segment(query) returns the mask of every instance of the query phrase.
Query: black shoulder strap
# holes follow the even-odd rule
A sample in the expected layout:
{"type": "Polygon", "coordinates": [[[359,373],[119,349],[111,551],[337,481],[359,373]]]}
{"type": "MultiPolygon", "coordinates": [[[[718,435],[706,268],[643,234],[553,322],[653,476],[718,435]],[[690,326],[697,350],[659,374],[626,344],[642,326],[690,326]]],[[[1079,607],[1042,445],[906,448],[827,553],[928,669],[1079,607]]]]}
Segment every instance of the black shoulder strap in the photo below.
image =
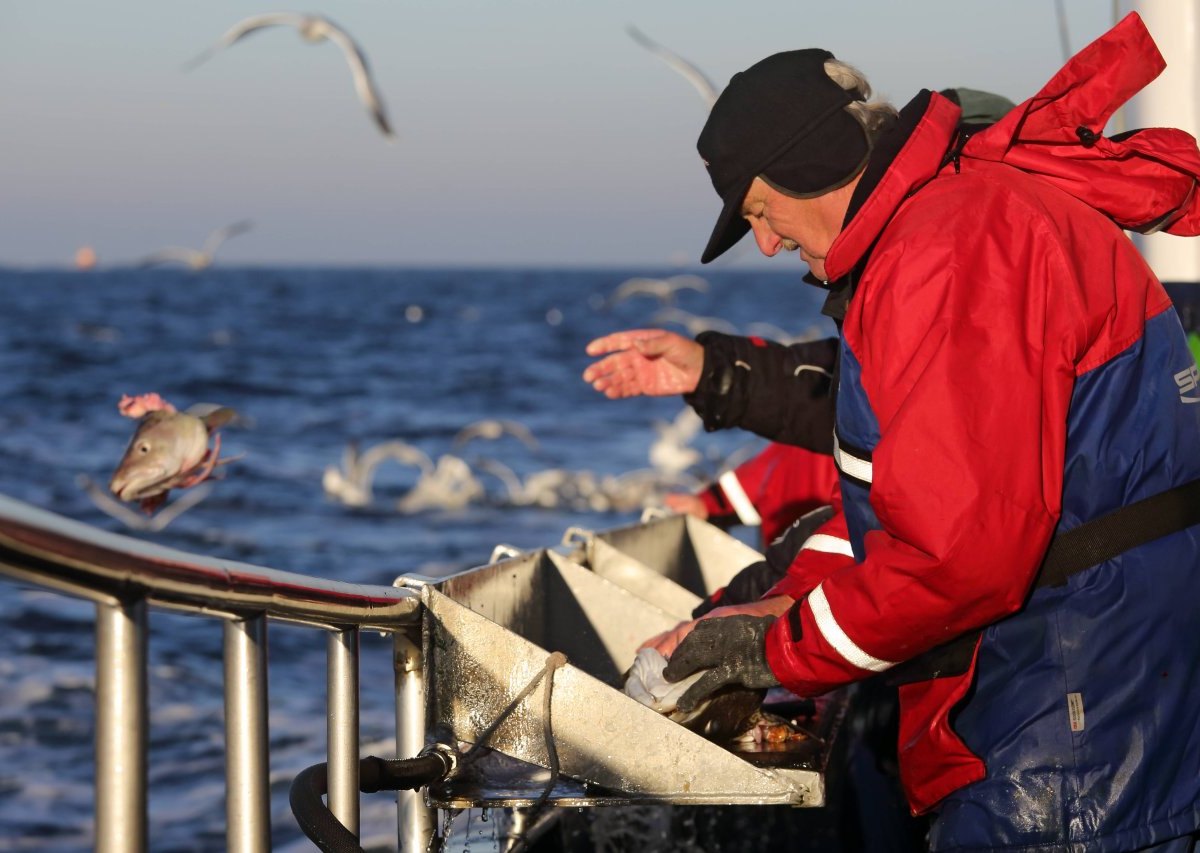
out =
{"type": "Polygon", "coordinates": [[[1133,548],[1200,523],[1200,480],[1196,480],[1120,508],[1055,537],[1051,543],[1036,582],[1037,587],[1062,586],[1070,576],[1089,567],[1100,564],[1133,548]]]}
{"type": "MultiPolygon", "coordinates": [[[[1194,480],[1108,513],[1053,538],[1035,582],[1035,587],[1062,586],[1071,575],[1108,560],[1136,547],[1200,523],[1200,480],[1194,480]]],[[[889,684],[898,685],[964,673],[968,669],[981,633],[982,629],[967,633],[888,670],[883,676],[889,684]]]]}

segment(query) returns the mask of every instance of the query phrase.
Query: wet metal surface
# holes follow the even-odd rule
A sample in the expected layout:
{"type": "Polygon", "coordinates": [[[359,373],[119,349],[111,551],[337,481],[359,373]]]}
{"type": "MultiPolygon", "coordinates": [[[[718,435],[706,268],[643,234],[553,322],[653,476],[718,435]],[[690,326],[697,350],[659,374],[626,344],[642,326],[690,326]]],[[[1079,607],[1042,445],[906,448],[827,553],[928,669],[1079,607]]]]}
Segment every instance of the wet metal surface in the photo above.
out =
{"type": "Polygon", "coordinates": [[[760,557],[753,550],[703,522],[671,516],[648,524],[588,536],[566,555],[546,549],[504,560],[433,583],[414,582],[427,609],[423,643],[428,679],[427,724],[431,739],[456,746],[465,757],[454,777],[429,793],[437,807],[529,805],[544,796],[555,764],[560,771],[546,797],[555,805],[608,805],[642,803],[823,805],[824,777],[845,707],[837,695],[815,707],[809,702],[797,722],[809,733],[784,746],[717,744],[677,724],[626,696],[619,687],[641,641],[687,617],[687,601],[724,584],[737,570],[760,557]],[[547,673],[547,662],[553,652],[565,653],[568,664],[547,673]],[[548,688],[550,713],[549,740],[546,717],[548,688]]]}

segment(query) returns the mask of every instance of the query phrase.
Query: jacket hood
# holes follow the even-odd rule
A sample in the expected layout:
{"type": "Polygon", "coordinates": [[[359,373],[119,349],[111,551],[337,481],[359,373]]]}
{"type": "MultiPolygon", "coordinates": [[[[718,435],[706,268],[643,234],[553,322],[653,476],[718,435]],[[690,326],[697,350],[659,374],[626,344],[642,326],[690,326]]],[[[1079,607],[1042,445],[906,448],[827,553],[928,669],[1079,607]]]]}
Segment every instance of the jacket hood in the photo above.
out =
{"type": "Polygon", "coordinates": [[[1119,107],[1159,75],[1166,64],[1139,15],[1131,13],[1105,34],[1075,55],[1040,91],[991,127],[970,138],[962,149],[962,157],[1003,162],[1040,177],[1110,217],[1123,229],[1148,233],[1159,230],[1189,236],[1200,233],[1200,199],[1194,191],[1200,172],[1200,157],[1194,137],[1176,128],[1142,129],[1108,138],[1101,135],[1108,120],[1119,107]]]}
{"type": "Polygon", "coordinates": [[[1139,15],[1131,13],[1105,34],[1075,55],[1035,96],[1016,107],[995,124],[955,143],[960,109],[943,96],[923,92],[901,111],[899,125],[891,132],[903,140],[892,160],[878,163],[874,154],[864,177],[881,172],[877,182],[864,188],[869,194],[848,219],[825,259],[825,270],[831,282],[843,278],[868,253],[876,238],[904,201],[957,157],[1005,163],[1042,179],[1107,215],[1121,228],[1147,234],[1160,230],[1183,236],[1200,235],[1200,152],[1192,135],[1174,128],[1141,129],[1107,138],[1100,135],[1108,119],[1124,103],[1161,73],[1166,64],[1139,15]]]}
{"type": "Polygon", "coordinates": [[[861,181],[852,198],[844,227],[831,246],[825,260],[825,271],[830,281],[842,280],[869,251],[879,234],[906,199],[937,174],[953,139],[961,111],[959,107],[943,96],[927,91],[923,91],[901,110],[898,122],[877,145],[861,181]]]}

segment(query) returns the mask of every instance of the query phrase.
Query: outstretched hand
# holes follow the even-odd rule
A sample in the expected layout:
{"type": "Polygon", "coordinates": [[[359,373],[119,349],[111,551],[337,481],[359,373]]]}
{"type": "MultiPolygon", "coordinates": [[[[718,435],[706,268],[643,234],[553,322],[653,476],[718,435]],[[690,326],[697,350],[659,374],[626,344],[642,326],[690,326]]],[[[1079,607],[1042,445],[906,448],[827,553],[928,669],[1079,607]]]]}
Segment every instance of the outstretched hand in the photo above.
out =
{"type": "Polygon", "coordinates": [[[705,520],[709,518],[709,511],[703,499],[698,495],[687,493],[667,493],[662,500],[666,507],[676,513],[690,515],[705,520]]]}
{"type": "Polygon", "coordinates": [[[588,367],[583,374],[583,379],[597,391],[612,399],[643,395],[650,396],[667,396],[693,392],[699,383],[704,361],[704,349],[699,343],[672,332],[650,329],[619,332],[592,341],[587,347],[588,356],[607,356],[588,367]]]}

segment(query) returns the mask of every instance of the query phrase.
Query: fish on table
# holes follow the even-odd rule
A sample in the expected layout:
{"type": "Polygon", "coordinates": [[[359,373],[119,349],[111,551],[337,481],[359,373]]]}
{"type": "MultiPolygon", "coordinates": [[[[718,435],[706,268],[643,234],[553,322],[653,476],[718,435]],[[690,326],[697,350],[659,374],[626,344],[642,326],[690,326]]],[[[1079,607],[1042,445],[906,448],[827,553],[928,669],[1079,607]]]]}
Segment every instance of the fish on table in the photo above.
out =
{"type": "Polygon", "coordinates": [[[109,491],[121,501],[136,501],[148,515],[162,506],[171,490],[194,486],[210,478],[216,466],[233,460],[220,458],[220,434],[216,431],[237,416],[233,409],[203,403],[181,412],[156,393],[135,396],[124,395],[117,407],[122,415],[138,419],[138,426],[109,484],[109,491]]]}
{"type": "Polygon", "coordinates": [[[672,720],[710,739],[722,741],[734,739],[753,728],[757,720],[751,721],[760,708],[765,691],[732,686],[719,690],[690,712],[685,712],[677,707],[677,702],[691,685],[704,675],[703,669],[677,682],[667,681],[662,673],[668,660],[654,647],[644,647],[638,651],[633,664],[625,676],[624,689],[626,694],[672,720]]]}
{"type": "Polygon", "coordinates": [[[739,685],[729,685],[717,691],[689,713],[677,708],[678,699],[705,673],[701,670],[677,682],[668,682],[662,674],[668,659],[652,646],[639,649],[624,679],[624,690],[626,694],[677,723],[711,740],[725,743],[736,751],[762,752],[786,750],[795,743],[814,737],[791,720],[767,711],[763,706],[766,690],[745,688],[739,685]]]}

